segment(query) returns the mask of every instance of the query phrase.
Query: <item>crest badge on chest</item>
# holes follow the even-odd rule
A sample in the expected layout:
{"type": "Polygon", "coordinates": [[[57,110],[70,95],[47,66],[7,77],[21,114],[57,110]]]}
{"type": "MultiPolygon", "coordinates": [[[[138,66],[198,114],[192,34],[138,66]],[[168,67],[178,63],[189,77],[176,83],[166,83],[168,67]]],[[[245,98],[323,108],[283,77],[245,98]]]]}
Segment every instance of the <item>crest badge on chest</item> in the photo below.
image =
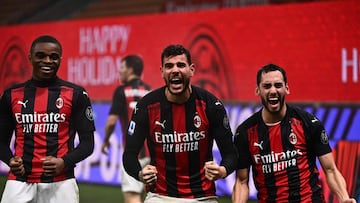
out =
{"type": "Polygon", "coordinates": [[[297,135],[292,131],[289,135],[289,136],[288,139],[289,137],[289,142],[294,145],[297,143],[297,135]]]}

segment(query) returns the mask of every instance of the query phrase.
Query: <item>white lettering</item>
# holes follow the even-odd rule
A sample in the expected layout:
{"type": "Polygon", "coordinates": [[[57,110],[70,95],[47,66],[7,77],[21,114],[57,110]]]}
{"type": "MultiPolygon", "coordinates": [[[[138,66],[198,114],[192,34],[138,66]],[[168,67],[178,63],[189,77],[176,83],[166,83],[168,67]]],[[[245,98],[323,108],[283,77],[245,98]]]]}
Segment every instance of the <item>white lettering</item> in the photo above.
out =
{"type": "Polygon", "coordinates": [[[347,83],[348,81],[347,77],[348,75],[347,70],[348,66],[350,68],[352,68],[352,79],[354,83],[357,83],[358,81],[359,72],[358,55],[358,50],[355,48],[353,48],[352,53],[352,58],[350,59],[348,59],[347,52],[345,48],[343,48],[342,51],[342,69],[341,73],[342,77],[342,81],[343,83],[347,83]]]}
{"type": "Polygon", "coordinates": [[[32,114],[27,114],[15,113],[15,118],[18,124],[27,123],[46,122],[52,122],[50,123],[57,122],[55,123],[65,122],[66,118],[66,114],[52,113],[54,112],[48,113],[44,113],[40,114],[40,113],[35,112],[32,114]]]}
{"type": "Polygon", "coordinates": [[[82,56],[84,57],[73,58],[69,58],[68,63],[68,80],[74,83],[85,85],[94,85],[92,86],[101,85],[107,85],[112,84],[118,81],[118,76],[119,75],[115,74],[120,67],[121,61],[121,57],[116,57],[116,58],[109,56],[100,57],[96,58],[94,57],[90,57],[82,56]]]}
{"type": "Polygon", "coordinates": [[[297,155],[301,155],[303,154],[300,149],[296,149],[298,150],[291,150],[293,151],[288,150],[285,152],[277,152],[271,151],[271,153],[269,154],[264,155],[256,154],[254,156],[254,160],[256,164],[269,164],[274,163],[285,160],[289,160],[297,156],[297,155]]]}
{"type": "Polygon", "coordinates": [[[168,143],[187,142],[198,141],[205,138],[205,131],[195,132],[183,133],[179,133],[175,131],[174,132],[173,134],[163,134],[159,132],[155,132],[155,139],[157,143],[168,143]]]}
{"type": "Polygon", "coordinates": [[[100,27],[92,27],[80,28],[79,35],[79,43],[80,41],[79,52],[81,54],[87,54],[91,55],[96,53],[99,54],[106,54],[110,49],[110,53],[114,53],[123,52],[126,50],[127,45],[131,29],[130,25],[105,25],[100,27]]]}

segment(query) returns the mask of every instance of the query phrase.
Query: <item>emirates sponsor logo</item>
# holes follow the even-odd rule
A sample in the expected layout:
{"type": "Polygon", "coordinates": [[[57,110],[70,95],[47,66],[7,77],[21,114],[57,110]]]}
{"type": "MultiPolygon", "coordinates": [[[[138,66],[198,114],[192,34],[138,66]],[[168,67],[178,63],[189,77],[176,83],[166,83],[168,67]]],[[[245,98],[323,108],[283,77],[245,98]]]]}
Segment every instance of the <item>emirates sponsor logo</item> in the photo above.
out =
{"type": "Polygon", "coordinates": [[[58,131],[58,124],[66,121],[66,114],[54,113],[39,113],[35,112],[32,114],[26,114],[16,113],[15,116],[17,123],[22,125],[23,133],[57,133],[58,131]]]}
{"type": "Polygon", "coordinates": [[[15,114],[15,118],[18,124],[34,123],[38,122],[49,123],[58,123],[65,122],[66,118],[66,114],[54,113],[53,112],[49,113],[39,113],[35,112],[32,114],[25,114],[17,113],[15,114]]]}
{"type": "Polygon", "coordinates": [[[273,151],[269,154],[264,155],[256,154],[253,156],[255,164],[262,164],[262,167],[263,173],[271,173],[281,171],[286,169],[292,166],[297,166],[297,157],[303,155],[303,154],[300,149],[296,149],[298,150],[288,150],[285,152],[275,152],[273,151]]]}
{"type": "Polygon", "coordinates": [[[170,134],[163,134],[160,132],[155,132],[155,141],[163,146],[163,152],[177,152],[175,153],[181,152],[198,151],[199,149],[199,141],[203,139],[205,139],[206,135],[205,131],[194,132],[190,131],[192,132],[179,133],[175,131],[174,133],[170,134]]]}

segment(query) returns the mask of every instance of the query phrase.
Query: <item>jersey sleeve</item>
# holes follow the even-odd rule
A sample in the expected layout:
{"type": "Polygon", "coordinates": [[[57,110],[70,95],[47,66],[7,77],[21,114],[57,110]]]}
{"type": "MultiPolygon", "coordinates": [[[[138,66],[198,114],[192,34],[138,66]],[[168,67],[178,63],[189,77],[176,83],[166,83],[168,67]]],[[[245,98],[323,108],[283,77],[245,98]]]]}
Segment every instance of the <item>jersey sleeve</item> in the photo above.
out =
{"type": "Polygon", "coordinates": [[[236,129],[234,140],[235,145],[239,156],[238,157],[238,162],[237,169],[241,169],[248,168],[251,164],[251,159],[248,144],[247,134],[247,130],[243,123],[236,129]]]}
{"type": "Polygon", "coordinates": [[[10,148],[10,143],[14,129],[15,129],[15,122],[14,124],[12,117],[13,119],[11,108],[12,110],[11,104],[10,91],[5,91],[5,93],[1,96],[0,101],[0,133],[1,131],[0,140],[0,158],[4,163],[9,164],[9,159],[13,156],[12,152],[10,148]]]}
{"type": "Polygon", "coordinates": [[[78,133],[79,139],[79,143],[75,149],[71,151],[63,157],[64,162],[66,167],[74,167],[76,163],[77,163],[83,160],[87,157],[90,156],[93,151],[94,147],[94,136],[93,132],[95,131],[93,112],[89,97],[87,93],[84,89],[79,89],[81,90],[74,93],[73,113],[74,123],[71,124],[76,132],[78,133]]]}
{"type": "Polygon", "coordinates": [[[119,86],[114,92],[112,99],[112,101],[109,113],[110,114],[121,116],[128,112],[126,112],[126,100],[124,90],[125,89],[121,86],[119,86]]]}
{"type": "Polygon", "coordinates": [[[73,112],[74,123],[73,124],[74,127],[77,132],[84,132],[95,131],[95,126],[94,122],[93,111],[88,93],[83,89],[74,93],[77,95],[74,95],[73,112]]]}
{"type": "Polygon", "coordinates": [[[310,114],[306,115],[310,118],[310,121],[307,122],[310,123],[311,141],[314,147],[315,153],[318,156],[320,156],[331,152],[332,150],[329,144],[328,134],[327,133],[322,123],[316,116],[310,114]]]}
{"type": "Polygon", "coordinates": [[[210,133],[214,138],[219,149],[222,159],[220,165],[224,166],[227,171],[227,175],[228,175],[235,170],[237,163],[237,153],[233,141],[233,135],[229,124],[229,120],[225,109],[222,103],[218,100],[214,100],[214,101],[209,103],[211,110],[209,114],[211,118],[210,121],[210,133]]]}
{"type": "Polygon", "coordinates": [[[138,155],[140,151],[143,146],[145,138],[149,135],[149,130],[148,117],[147,108],[144,103],[140,101],[137,104],[132,114],[132,117],[128,127],[126,138],[125,149],[123,155],[123,161],[124,167],[127,173],[139,181],[138,172],[142,169],[138,160],[138,155]]]}

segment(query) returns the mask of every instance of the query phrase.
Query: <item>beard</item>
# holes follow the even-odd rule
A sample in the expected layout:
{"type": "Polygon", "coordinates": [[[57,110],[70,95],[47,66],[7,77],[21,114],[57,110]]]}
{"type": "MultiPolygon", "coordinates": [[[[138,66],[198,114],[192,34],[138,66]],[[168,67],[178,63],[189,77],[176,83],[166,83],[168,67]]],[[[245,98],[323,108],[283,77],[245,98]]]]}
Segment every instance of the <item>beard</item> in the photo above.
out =
{"type": "Polygon", "coordinates": [[[261,97],[261,100],[263,105],[266,110],[267,111],[271,114],[275,114],[273,115],[280,113],[284,106],[285,102],[285,96],[281,96],[283,97],[280,97],[278,102],[279,104],[280,105],[276,108],[273,108],[269,107],[269,103],[267,99],[268,98],[261,97]]]}

